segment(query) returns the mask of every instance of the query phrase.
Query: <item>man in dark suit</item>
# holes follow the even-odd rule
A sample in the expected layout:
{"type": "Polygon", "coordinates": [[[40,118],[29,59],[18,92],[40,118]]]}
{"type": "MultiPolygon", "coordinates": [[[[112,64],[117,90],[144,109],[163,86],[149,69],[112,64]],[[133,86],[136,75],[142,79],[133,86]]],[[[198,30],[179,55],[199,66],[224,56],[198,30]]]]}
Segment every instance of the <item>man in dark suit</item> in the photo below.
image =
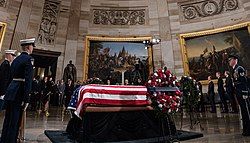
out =
{"type": "Polygon", "coordinates": [[[232,110],[232,111],[229,112],[233,113],[238,113],[238,111],[237,104],[235,99],[234,92],[233,82],[231,77],[229,71],[225,71],[224,76],[225,74],[226,79],[225,82],[225,86],[226,92],[229,98],[232,110]]]}
{"type": "Polygon", "coordinates": [[[217,82],[218,88],[217,90],[221,101],[221,103],[223,108],[222,113],[228,113],[228,107],[225,95],[224,84],[223,80],[221,76],[220,72],[216,72],[216,76],[218,79],[218,84],[217,82]]]}
{"type": "Polygon", "coordinates": [[[208,86],[208,95],[210,100],[211,108],[211,113],[216,113],[215,99],[214,84],[212,80],[211,81],[211,76],[208,76],[209,85],[208,86]]]}
{"type": "Polygon", "coordinates": [[[249,99],[249,93],[247,83],[246,71],[245,70],[242,66],[238,65],[238,57],[234,55],[230,55],[228,61],[229,59],[229,64],[233,69],[232,73],[233,77],[233,81],[235,88],[235,93],[237,98],[238,104],[239,102],[242,118],[243,127],[243,131],[242,135],[245,136],[250,136],[250,115],[249,110],[250,106],[249,99]]]}
{"type": "Polygon", "coordinates": [[[198,103],[198,111],[203,112],[205,112],[204,100],[204,96],[202,90],[202,86],[201,82],[198,81],[197,84],[200,94],[201,92],[200,101],[198,103]]]}
{"type": "MultiPolygon", "coordinates": [[[[5,50],[5,59],[0,66],[0,94],[1,97],[0,98],[3,99],[7,88],[11,81],[11,67],[10,67],[12,62],[14,59],[16,55],[16,53],[15,55],[16,50],[5,50]]],[[[1,107],[0,108],[3,106],[1,105],[0,105],[1,107]]],[[[2,101],[1,104],[3,103],[2,101]]]]}
{"type": "Polygon", "coordinates": [[[31,110],[39,110],[40,102],[39,103],[41,96],[41,86],[40,77],[39,75],[37,76],[33,79],[32,86],[30,101],[30,106],[31,110]]]}
{"type": "Polygon", "coordinates": [[[12,62],[11,67],[12,80],[6,91],[5,97],[4,98],[6,106],[5,118],[4,120],[1,139],[1,143],[16,143],[17,141],[18,131],[22,115],[23,112],[26,111],[29,101],[29,96],[31,89],[33,72],[32,57],[29,55],[32,53],[34,46],[35,38],[31,38],[33,39],[28,39],[22,40],[20,41],[22,48],[23,52],[12,62]]]}

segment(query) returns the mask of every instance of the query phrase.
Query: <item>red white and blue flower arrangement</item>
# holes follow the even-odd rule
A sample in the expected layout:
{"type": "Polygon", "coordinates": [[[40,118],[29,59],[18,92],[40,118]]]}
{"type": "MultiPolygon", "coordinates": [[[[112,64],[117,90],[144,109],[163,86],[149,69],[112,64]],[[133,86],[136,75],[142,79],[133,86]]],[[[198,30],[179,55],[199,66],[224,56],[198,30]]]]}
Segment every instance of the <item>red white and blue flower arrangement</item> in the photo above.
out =
{"type": "Polygon", "coordinates": [[[175,75],[169,70],[165,67],[163,69],[159,69],[150,76],[147,84],[148,92],[148,97],[151,102],[151,105],[158,114],[159,115],[164,115],[178,112],[180,106],[181,94],[181,93],[178,87],[180,86],[180,84],[177,79],[175,75]]]}

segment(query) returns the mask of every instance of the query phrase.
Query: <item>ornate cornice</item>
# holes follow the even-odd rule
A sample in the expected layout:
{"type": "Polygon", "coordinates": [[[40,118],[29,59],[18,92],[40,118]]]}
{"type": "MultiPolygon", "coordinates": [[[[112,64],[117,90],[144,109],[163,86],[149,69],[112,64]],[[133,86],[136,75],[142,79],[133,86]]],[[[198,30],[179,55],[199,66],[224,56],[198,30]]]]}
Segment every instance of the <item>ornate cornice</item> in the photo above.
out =
{"type": "Polygon", "coordinates": [[[93,8],[92,15],[93,13],[93,24],[102,25],[145,25],[146,22],[145,17],[146,9],[142,8],[141,9],[121,8],[109,8],[103,7],[105,8],[101,8],[97,7],[99,8],[93,8]]]}
{"type": "Polygon", "coordinates": [[[193,19],[201,17],[205,17],[214,15],[229,11],[236,10],[238,7],[238,0],[199,0],[195,2],[189,2],[181,3],[179,4],[184,18],[187,20],[193,19]]]}

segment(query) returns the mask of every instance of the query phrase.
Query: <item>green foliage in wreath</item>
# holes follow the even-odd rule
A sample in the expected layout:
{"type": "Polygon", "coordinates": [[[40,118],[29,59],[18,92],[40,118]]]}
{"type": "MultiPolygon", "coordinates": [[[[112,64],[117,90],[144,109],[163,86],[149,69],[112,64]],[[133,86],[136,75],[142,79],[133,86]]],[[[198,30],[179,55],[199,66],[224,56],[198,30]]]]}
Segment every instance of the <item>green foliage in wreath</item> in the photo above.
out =
{"type": "Polygon", "coordinates": [[[196,108],[197,110],[197,106],[200,100],[201,96],[201,90],[200,92],[198,82],[190,77],[186,76],[183,76],[180,81],[180,89],[182,92],[184,110],[185,108],[187,112],[191,112],[195,111],[196,108]]]}

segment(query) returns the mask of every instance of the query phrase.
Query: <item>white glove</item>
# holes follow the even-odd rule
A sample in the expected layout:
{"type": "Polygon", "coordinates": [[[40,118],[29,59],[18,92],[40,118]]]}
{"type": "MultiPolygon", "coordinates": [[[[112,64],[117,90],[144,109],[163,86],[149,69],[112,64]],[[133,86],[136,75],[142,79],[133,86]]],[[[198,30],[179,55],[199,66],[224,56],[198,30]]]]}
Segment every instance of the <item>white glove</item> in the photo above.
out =
{"type": "Polygon", "coordinates": [[[4,96],[6,95],[1,95],[0,98],[2,100],[4,100],[4,96]]]}
{"type": "Polygon", "coordinates": [[[248,97],[249,96],[243,95],[243,99],[247,99],[248,97]]]}
{"type": "Polygon", "coordinates": [[[28,107],[29,103],[25,103],[24,109],[22,110],[26,111],[27,107],[28,107]]]}
{"type": "Polygon", "coordinates": [[[23,108],[24,106],[23,111],[26,111],[27,107],[28,107],[29,103],[26,103],[22,102],[22,104],[23,108]]]}

